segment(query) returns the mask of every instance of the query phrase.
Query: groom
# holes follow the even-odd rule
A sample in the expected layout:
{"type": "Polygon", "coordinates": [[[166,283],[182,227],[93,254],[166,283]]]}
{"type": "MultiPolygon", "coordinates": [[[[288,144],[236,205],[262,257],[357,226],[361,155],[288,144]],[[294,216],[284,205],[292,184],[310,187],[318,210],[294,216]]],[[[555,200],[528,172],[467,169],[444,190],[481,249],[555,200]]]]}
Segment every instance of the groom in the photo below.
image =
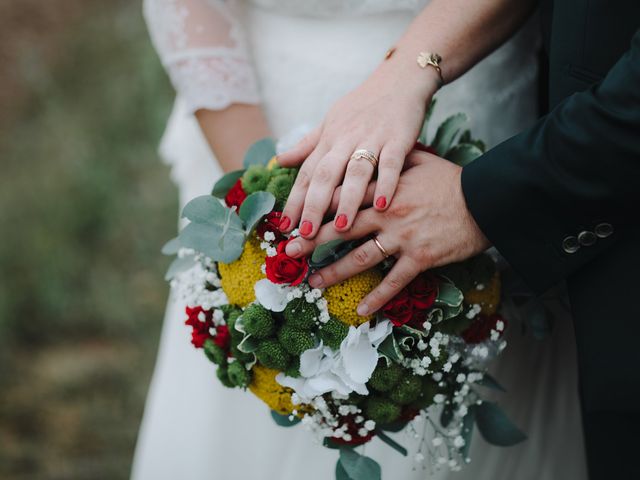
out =
{"type": "MultiPolygon", "coordinates": [[[[358,307],[361,314],[377,310],[420,270],[464,259],[494,244],[534,291],[541,293],[561,281],[567,282],[574,317],[578,354],[582,415],[591,480],[610,479],[640,479],[640,374],[640,66],[640,0],[543,0],[541,10],[548,65],[549,112],[535,126],[504,142],[462,169],[431,154],[413,153],[388,211],[363,210],[352,227],[355,235],[376,231],[387,244],[402,245],[402,254],[388,278],[358,307]]],[[[325,269],[319,282],[326,286],[361,271],[364,262],[357,259],[338,270],[325,269]]],[[[312,241],[299,239],[302,250],[309,251],[327,239],[320,236],[312,241]]]]}

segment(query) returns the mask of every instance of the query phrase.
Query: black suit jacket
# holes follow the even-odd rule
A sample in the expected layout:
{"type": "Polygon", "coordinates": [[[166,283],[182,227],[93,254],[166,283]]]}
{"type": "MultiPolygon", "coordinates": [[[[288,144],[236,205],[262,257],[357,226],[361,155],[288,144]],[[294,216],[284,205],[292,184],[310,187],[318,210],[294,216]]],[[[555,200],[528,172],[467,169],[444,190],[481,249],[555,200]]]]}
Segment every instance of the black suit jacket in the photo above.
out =
{"type": "Polygon", "coordinates": [[[529,129],[499,145],[463,169],[462,184],[467,206],[483,231],[534,291],[541,292],[566,279],[573,311],[578,353],[581,400],[591,478],[640,478],[640,464],[636,451],[640,421],[640,62],[640,0],[554,0],[541,3],[544,44],[548,59],[550,112],[529,129]]]}

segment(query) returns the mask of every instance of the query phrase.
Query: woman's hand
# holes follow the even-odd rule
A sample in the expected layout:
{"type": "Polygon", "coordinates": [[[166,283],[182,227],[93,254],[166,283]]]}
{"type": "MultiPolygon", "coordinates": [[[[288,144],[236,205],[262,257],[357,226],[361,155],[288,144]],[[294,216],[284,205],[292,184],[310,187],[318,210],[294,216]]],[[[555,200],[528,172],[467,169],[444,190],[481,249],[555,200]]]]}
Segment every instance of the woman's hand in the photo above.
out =
{"type": "Polygon", "coordinates": [[[409,167],[400,177],[396,194],[387,210],[381,211],[371,208],[361,211],[349,231],[338,233],[329,225],[322,226],[314,240],[299,238],[287,244],[286,253],[293,257],[311,254],[316,246],[337,238],[348,240],[375,236],[382,250],[372,238],[336,262],[312,274],[308,281],[313,288],[325,288],[371,268],[384,260],[386,253],[395,257],[397,261],[379,286],[374,289],[359,305],[357,314],[368,315],[381,308],[415,277],[424,270],[463,260],[481,252],[490,246],[469,212],[463,194],[460,179],[462,168],[437,156],[422,152],[411,154],[407,160],[409,167]]]}
{"type": "Polygon", "coordinates": [[[342,190],[332,226],[338,231],[343,232],[350,230],[363,200],[367,186],[375,174],[375,167],[367,159],[349,160],[355,150],[366,149],[378,157],[378,175],[373,204],[375,209],[383,212],[392,200],[406,156],[413,149],[423,122],[426,107],[437,88],[439,77],[434,69],[420,70],[416,65],[405,75],[402,65],[392,65],[390,61],[384,63],[364,84],[337,102],[331,109],[320,127],[310,133],[295,148],[278,156],[279,164],[286,167],[302,165],[283,212],[283,230],[289,231],[299,224],[302,237],[312,238],[316,235],[330,204],[333,192],[342,183],[342,190]]]}

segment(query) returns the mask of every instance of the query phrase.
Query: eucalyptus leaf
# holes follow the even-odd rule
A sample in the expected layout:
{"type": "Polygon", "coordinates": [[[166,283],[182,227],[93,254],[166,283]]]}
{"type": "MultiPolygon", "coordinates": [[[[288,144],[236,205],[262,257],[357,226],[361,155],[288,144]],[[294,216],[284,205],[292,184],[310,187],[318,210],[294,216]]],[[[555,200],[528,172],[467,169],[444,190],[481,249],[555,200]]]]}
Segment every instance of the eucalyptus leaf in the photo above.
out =
{"type": "Polygon", "coordinates": [[[204,254],[215,261],[219,261],[225,263],[230,263],[237,259],[242,254],[245,237],[244,232],[241,228],[241,221],[231,211],[231,215],[236,219],[230,222],[234,224],[231,228],[218,225],[195,223],[188,224],[180,233],[180,242],[182,246],[193,249],[204,254]]]}
{"type": "Polygon", "coordinates": [[[499,446],[511,446],[519,443],[523,441],[527,438],[525,434],[516,427],[497,404],[485,401],[476,406],[476,422],[479,430],[487,442],[499,446]]]}
{"type": "Polygon", "coordinates": [[[461,305],[463,301],[464,296],[461,290],[460,290],[452,284],[445,282],[440,282],[438,294],[436,300],[435,304],[442,306],[456,307],[461,305]]]}
{"type": "Polygon", "coordinates": [[[407,421],[398,420],[391,423],[380,426],[381,429],[388,432],[398,432],[402,430],[407,426],[409,422],[407,421]]]}
{"type": "Polygon", "coordinates": [[[454,143],[456,137],[461,132],[464,125],[468,120],[467,114],[459,113],[448,118],[439,126],[432,144],[432,146],[440,156],[444,156],[454,143]]]}
{"type": "Polygon", "coordinates": [[[183,272],[191,268],[195,265],[195,258],[192,254],[188,256],[175,258],[169,267],[165,275],[165,280],[170,280],[178,274],[183,272]]]}
{"type": "Polygon", "coordinates": [[[354,480],[347,473],[341,463],[339,459],[336,463],[335,472],[335,479],[338,480],[354,480]]]}
{"type": "Polygon", "coordinates": [[[483,378],[476,383],[479,385],[496,390],[503,392],[506,392],[506,390],[494,377],[487,373],[483,373],[483,378]]]}
{"type": "Polygon", "coordinates": [[[380,465],[371,458],[361,455],[352,449],[340,449],[340,462],[349,478],[353,480],[381,480],[381,470],[380,465]]]}
{"type": "Polygon", "coordinates": [[[192,223],[210,224],[212,225],[221,222],[225,218],[227,207],[222,205],[218,199],[209,195],[203,195],[195,198],[186,204],[182,212],[182,217],[189,219],[192,223]]]}
{"type": "Polygon", "coordinates": [[[161,249],[161,253],[165,255],[173,255],[177,254],[177,253],[180,248],[180,246],[179,237],[175,237],[167,242],[161,249]]]}
{"type": "Polygon", "coordinates": [[[315,248],[313,252],[311,257],[311,261],[315,263],[320,263],[324,261],[328,258],[336,254],[337,248],[345,242],[341,239],[335,239],[328,242],[322,244],[315,248]]]}
{"type": "Polygon", "coordinates": [[[479,147],[474,144],[468,143],[460,143],[453,147],[445,154],[444,158],[460,166],[464,167],[483,154],[479,147]]]}
{"type": "Polygon", "coordinates": [[[250,233],[262,217],[271,212],[275,203],[275,198],[271,193],[260,191],[250,195],[245,199],[240,207],[239,214],[240,219],[244,222],[246,233],[250,233]]]}
{"type": "Polygon", "coordinates": [[[379,439],[388,445],[402,455],[407,457],[408,453],[406,448],[402,446],[390,437],[384,433],[381,429],[376,429],[376,433],[379,439]]]}
{"type": "Polygon", "coordinates": [[[469,458],[469,452],[471,444],[476,414],[475,410],[475,406],[470,406],[467,413],[463,418],[461,435],[464,439],[465,443],[460,450],[464,461],[469,458]]]}
{"type": "Polygon", "coordinates": [[[394,362],[400,362],[404,357],[393,332],[380,344],[378,349],[378,353],[384,357],[394,362]]]}
{"type": "Polygon", "coordinates": [[[212,196],[222,199],[227,195],[229,191],[235,184],[237,180],[241,178],[245,171],[244,169],[230,172],[226,174],[216,182],[211,193],[212,196]]]}
{"type": "Polygon", "coordinates": [[[344,448],[354,448],[354,446],[341,444],[336,442],[333,438],[329,437],[325,437],[322,443],[324,447],[331,449],[340,450],[344,448]]]}
{"type": "Polygon", "coordinates": [[[293,416],[293,419],[290,419],[290,415],[282,415],[275,411],[271,410],[271,415],[276,424],[283,427],[291,427],[297,424],[301,421],[299,417],[293,416]]]}
{"type": "Polygon", "coordinates": [[[265,138],[258,141],[250,147],[245,155],[243,164],[245,169],[252,165],[266,165],[272,157],[276,155],[276,145],[274,140],[270,138],[265,138]]]}

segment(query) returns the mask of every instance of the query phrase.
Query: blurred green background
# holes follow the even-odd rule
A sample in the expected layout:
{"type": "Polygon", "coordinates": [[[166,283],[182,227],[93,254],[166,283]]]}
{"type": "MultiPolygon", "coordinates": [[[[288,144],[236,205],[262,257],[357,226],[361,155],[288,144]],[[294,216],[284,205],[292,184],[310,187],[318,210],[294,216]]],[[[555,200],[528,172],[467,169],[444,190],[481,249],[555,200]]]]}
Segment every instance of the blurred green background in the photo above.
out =
{"type": "Polygon", "coordinates": [[[158,253],[163,243],[175,233],[178,197],[155,150],[171,105],[173,93],[148,39],[139,2],[120,0],[0,0],[0,224],[0,477],[6,479],[127,479],[158,340],[168,290],[162,276],[168,262],[158,253]]]}

